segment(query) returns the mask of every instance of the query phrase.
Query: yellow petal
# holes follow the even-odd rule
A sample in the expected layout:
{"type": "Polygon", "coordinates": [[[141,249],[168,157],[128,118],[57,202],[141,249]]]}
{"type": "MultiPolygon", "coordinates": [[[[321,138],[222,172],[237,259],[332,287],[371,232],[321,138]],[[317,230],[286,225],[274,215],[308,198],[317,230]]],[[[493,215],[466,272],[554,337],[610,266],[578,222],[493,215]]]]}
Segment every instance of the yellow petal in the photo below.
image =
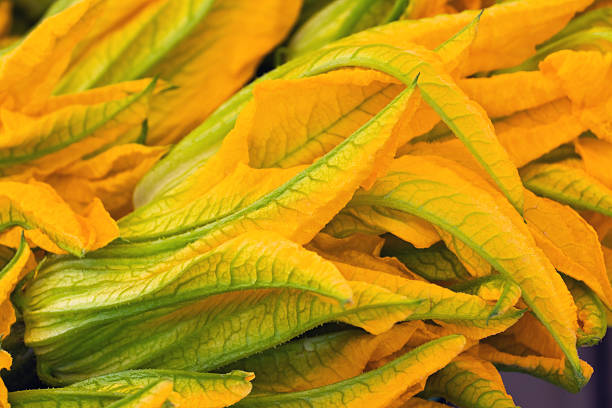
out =
{"type": "Polygon", "coordinates": [[[587,172],[609,188],[612,189],[612,143],[605,141],[592,138],[580,138],[574,142],[575,150],[581,157],[587,172]]]}
{"type": "MultiPolygon", "coordinates": [[[[0,369],[10,369],[12,364],[12,359],[10,355],[5,350],[0,350],[0,369]]],[[[3,408],[9,408],[10,406],[8,402],[8,392],[4,383],[1,379],[0,382],[0,406],[3,408]]]]}
{"type": "MultiPolygon", "coordinates": [[[[10,296],[18,282],[28,270],[26,269],[31,253],[26,241],[22,238],[19,247],[12,257],[5,263],[0,260],[0,338],[4,338],[10,333],[10,329],[16,318],[10,296]]],[[[10,370],[12,362],[11,356],[5,350],[0,350],[0,369],[5,369],[10,370]]],[[[7,390],[3,382],[0,379],[0,406],[5,407],[9,407],[7,400],[7,390]]]]}
{"type": "MultiPolygon", "coordinates": [[[[26,267],[30,258],[31,252],[24,238],[22,239],[20,244],[15,253],[12,257],[6,264],[2,264],[2,269],[0,269],[0,303],[2,303],[9,299],[11,293],[21,278],[23,278],[25,272],[27,272],[26,267]]],[[[0,331],[0,336],[4,337],[9,332],[3,327],[0,331]]]]}
{"type": "Polygon", "coordinates": [[[602,246],[602,248],[606,265],[608,275],[609,275],[611,281],[612,283],[612,249],[606,246],[602,246]]]}
{"type": "Polygon", "coordinates": [[[422,303],[415,307],[415,311],[407,318],[411,320],[420,319],[429,319],[435,316],[436,322],[468,337],[477,339],[501,332],[516,322],[522,313],[514,310],[499,316],[491,317],[493,307],[479,297],[462,293],[456,293],[447,289],[431,283],[408,279],[377,270],[351,265],[345,262],[333,261],[346,279],[353,281],[361,281],[371,283],[412,299],[426,299],[422,303]]]}
{"type": "MultiPolygon", "coordinates": [[[[478,357],[490,361],[500,368],[505,370],[526,372],[561,386],[573,392],[578,392],[584,384],[577,383],[570,373],[567,364],[567,360],[548,332],[536,319],[531,313],[526,313],[518,323],[505,332],[486,340],[486,344],[482,344],[471,350],[470,353],[474,352],[478,357]]],[[[580,369],[587,381],[594,370],[585,362],[580,361],[580,369]]]]}
{"type": "Polygon", "coordinates": [[[607,324],[607,318],[606,309],[596,294],[586,286],[580,282],[565,276],[564,280],[574,299],[577,306],[579,326],[577,333],[577,344],[580,346],[593,346],[598,344],[606,334],[607,324]]]}
{"type": "MultiPolygon", "coordinates": [[[[253,167],[289,167],[299,164],[309,164],[346,138],[371,118],[392,100],[403,87],[390,77],[379,72],[367,70],[342,70],[306,79],[269,81],[255,85],[253,99],[242,111],[233,129],[226,137],[219,151],[188,180],[169,194],[194,189],[204,192],[216,184],[234,170],[237,163],[248,163],[253,167]],[[286,104],[275,103],[279,98],[286,100],[286,104]],[[304,123],[304,117],[310,119],[304,123]]],[[[417,103],[416,97],[411,103],[417,103]]]]}
{"type": "Polygon", "coordinates": [[[163,380],[147,386],[131,395],[124,398],[107,406],[110,408],[161,408],[170,396],[173,390],[173,382],[163,380]]]}
{"type": "Polygon", "coordinates": [[[419,322],[397,324],[388,331],[376,336],[356,330],[349,330],[296,340],[233,363],[229,368],[240,368],[258,373],[253,385],[256,392],[278,393],[303,391],[324,386],[346,380],[364,373],[367,369],[368,362],[391,354],[401,349],[419,326],[419,322]]]}
{"type": "Polygon", "coordinates": [[[491,304],[495,305],[492,316],[505,313],[513,307],[522,307],[520,287],[514,283],[498,275],[490,276],[461,283],[452,286],[452,289],[474,294],[482,298],[491,304]]]}
{"type": "MultiPolygon", "coordinates": [[[[479,15],[449,39],[436,48],[435,52],[446,71],[451,73],[455,76],[460,76],[460,71],[469,59],[469,54],[476,35],[480,16],[479,15]]],[[[400,142],[403,143],[415,137],[431,130],[434,125],[440,121],[440,114],[447,122],[449,111],[442,109],[434,104],[421,102],[413,118],[402,127],[401,132],[404,136],[400,142]]],[[[440,85],[445,79],[433,76],[428,76],[440,85]]],[[[411,2],[411,7],[419,8],[420,5],[411,2]]],[[[452,85],[446,92],[453,94],[452,85]]],[[[459,127],[453,130],[460,130],[460,125],[459,127]]],[[[462,133],[457,135],[461,137],[462,133]]]]}
{"type": "Polygon", "coordinates": [[[317,243],[311,243],[308,247],[327,259],[337,262],[340,269],[347,267],[347,273],[350,273],[351,265],[360,269],[365,268],[382,272],[393,275],[415,280],[423,281],[423,279],[405,267],[406,266],[394,258],[386,257],[380,257],[372,254],[364,253],[354,249],[344,248],[330,249],[326,250],[315,244],[317,243]]]}
{"type": "Polygon", "coordinates": [[[501,377],[497,370],[490,362],[468,355],[462,354],[455,358],[452,362],[427,380],[424,395],[442,397],[449,402],[459,406],[479,408],[498,407],[514,408],[515,406],[511,396],[507,393],[501,377]]]}
{"type": "Polygon", "coordinates": [[[385,230],[369,224],[357,217],[347,211],[343,210],[334,217],[334,219],[329,222],[322,231],[323,233],[328,234],[337,238],[347,238],[354,235],[363,235],[376,236],[384,234],[385,230]]]}
{"type": "Polygon", "coordinates": [[[446,70],[454,75],[458,77],[462,76],[463,72],[467,70],[466,65],[468,66],[471,49],[477,35],[479,22],[481,15],[478,15],[473,21],[449,39],[436,48],[436,53],[440,58],[446,70]]]}
{"type": "Polygon", "coordinates": [[[522,212],[524,197],[517,170],[510,160],[508,154],[500,144],[496,136],[491,122],[482,108],[476,103],[468,98],[448,76],[434,69],[428,70],[422,67],[422,78],[418,84],[420,92],[424,100],[438,113],[445,123],[464,144],[518,211],[522,212]]]}
{"type": "Polygon", "coordinates": [[[223,0],[214,2],[212,10],[198,30],[171,52],[165,59],[165,63],[155,68],[152,73],[182,88],[183,92],[173,92],[165,96],[161,95],[153,101],[151,121],[152,132],[150,136],[151,143],[164,145],[173,142],[194,128],[220,104],[252,77],[261,58],[280,42],[289,31],[299,12],[301,1],[293,0],[266,0],[255,3],[250,0],[223,0]],[[196,58],[192,58],[194,49],[202,49],[202,38],[210,40],[196,58]],[[203,89],[207,93],[204,104],[200,97],[203,89]],[[175,114],[180,109],[183,114],[175,114]],[[216,62],[224,61],[223,65],[216,62]]]}
{"type": "Polygon", "coordinates": [[[612,142],[612,124],[610,120],[612,116],[612,98],[609,98],[602,104],[589,108],[583,109],[580,113],[580,118],[581,122],[600,138],[609,142],[612,142]]]}
{"type": "Polygon", "coordinates": [[[492,271],[491,265],[480,255],[462,241],[458,239],[453,235],[437,227],[437,232],[444,242],[447,248],[456,255],[459,260],[470,274],[472,277],[480,277],[489,276],[492,271]]]}
{"type": "Polygon", "coordinates": [[[286,393],[247,397],[235,406],[240,407],[294,406],[302,401],[308,401],[309,407],[320,408],[331,406],[338,407],[354,408],[366,406],[374,408],[382,408],[386,407],[400,396],[411,386],[416,384],[425,379],[429,375],[444,366],[465,347],[465,339],[461,336],[448,336],[425,344],[411,351],[381,367],[356,377],[341,382],[310,390],[294,393],[286,393]]]}
{"type": "MultiPolygon", "coordinates": [[[[494,182],[490,178],[477,163],[469,153],[465,147],[455,141],[449,141],[441,143],[431,143],[424,153],[419,151],[422,146],[419,146],[419,150],[414,151],[420,155],[426,155],[428,160],[434,164],[449,169],[478,188],[485,190],[496,203],[499,211],[509,218],[516,228],[526,235],[530,235],[523,219],[517,211],[508,205],[507,200],[496,187],[494,182]]],[[[425,143],[420,143],[417,145],[422,145],[425,143]]]]}
{"type": "Polygon", "coordinates": [[[121,136],[130,130],[137,130],[146,117],[149,97],[154,88],[154,82],[149,82],[145,89],[133,94],[126,94],[124,98],[91,105],[75,105],[66,107],[29,121],[19,129],[17,135],[10,131],[2,138],[16,136],[20,143],[8,149],[0,151],[0,171],[14,179],[24,181],[33,176],[42,177],[52,173],[56,170],[112,144],[121,136]]]}
{"type": "Polygon", "coordinates": [[[128,213],[132,207],[132,193],[137,183],[141,178],[168,149],[164,147],[153,147],[137,144],[124,144],[112,148],[90,159],[79,161],[61,169],[45,179],[71,207],[83,210],[96,196],[100,199],[109,213],[116,219],[128,213]]]}
{"type": "Polygon", "coordinates": [[[49,237],[37,229],[24,230],[22,227],[12,227],[0,234],[0,244],[4,245],[11,248],[18,248],[22,235],[25,236],[28,245],[33,248],[37,247],[51,253],[62,254],[66,253],[66,251],[57,246],[49,237]]]}
{"type": "Polygon", "coordinates": [[[301,1],[266,0],[260,4],[248,0],[190,1],[174,1],[132,2],[127,6],[120,1],[106,2],[103,16],[93,30],[94,35],[81,45],[83,49],[72,62],[70,70],[56,90],[63,93],[76,91],[145,76],[157,76],[178,87],[154,98],[150,121],[149,143],[166,144],[173,142],[191,130],[252,76],[261,58],[267,53],[287,34],[299,11],[301,1]],[[204,89],[208,97],[200,98],[204,89]]]}
{"type": "MultiPolygon", "coordinates": [[[[605,246],[602,246],[602,248],[606,265],[607,274],[610,281],[612,284],[612,249],[609,248],[605,246]]],[[[612,326],[612,310],[608,309],[607,312],[608,326],[612,326]]]]}
{"type": "Polygon", "coordinates": [[[444,408],[446,405],[433,402],[414,397],[416,395],[420,392],[424,390],[425,384],[425,379],[409,388],[399,397],[385,408],[400,408],[411,407],[434,408],[444,408]],[[425,405],[419,405],[422,401],[425,405]]]}
{"type": "MultiPolygon", "coordinates": [[[[491,362],[503,370],[523,372],[546,380],[562,387],[572,392],[578,392],[582,387],[576,384],[572,378],[568,378],[564,359],[533,355],[517,355],[505,352],[499,351],[495,348],[485,344],[476,347],[473,352],[480,358],[491,362]]],[[[585,362],[580,359],[580,366],[584,376],[587,380],[593,374],[593,369],[585,362]]]]}
{"type": "Polygon", "coordinates": [[[612,307],[612,287],[608,279],[600,243],[596,233],[588,223],[569,207],[551,200],[528,193],[526,196],[525,219],[538,245],[552,262],[556,269],[577,280],[582,281],[596,293],[608,307],[612,307]]]}
{"type": "MultiPolygon", "coordinates": [[[[136,12],[142,9],[146,4],[151,2],[151,0],[133,0],[128,3],[117,0],[105,0],[102,12],[98,13],[95,20],[84,39],[80,42],[74,51],[73,59],[79,58],[85,52],[92,42],[98,42],[106,34],[109,27],[115,27],[124,24],[126,20],[133,16],[136,12]]],[[[46,11],[55,14],[64,10],[68,7],[70,2],[56,3],[46,11]]]]}
{"type": "Polygon", "coordinates": [[[11,327],[16,321],[16,316],[15,312],[14,307],[10,299],[5,299],[0,305],[0,331],[2,334],[3,338],[9,335],[11,327]]]}
{"type": "Polygon", "coordinates": [[[515,165],[520,167],[561,145],[570,142],[587,129],[578,119],[573,112],[572,105],[568,98],[562,98],[538,107],[517,113],[495,123],[495,129],[500,142],[508,152],[515,165]]]}
{"type": "Polygon", "coordinates": [[[573,159],[568,159],[560,162],[550,163],[533,163],[521,169],[521,176],[526,187],[535,193],[572,206],[577,209],[597,211],[607,216],[612,216],[612,190],[607,187],[584,171],[582,161],[573,159]]]}
{"type": "MultiPolygon", "coordinates": [[[[469,75],[481,71],[487,71],[517,65],[536,52],[535,46],[549,38],[563,28],[575,14],[588,6],[593,0],[525,0],[517,2],[505,2],[487,8],[480,21],[476,40],[471,48],[469,65],[465,69],[465,74],[469,75]],[[520,21],[521,30],[516,31],[516,25],[520,21]]],[[[386,43],[405,49],[414,43],[433,49],[471,22],[478,15],[478,11],[465,11],[455,15],[441,15],[428,19],[406,20],[379,27],[359,33],[340,41],[340,43],[357,44],[375,44],[386,43]]]]}
{"type": "MultiPolygon", "coordinates": [[[[97,197],[92,197],[91,201],[75,215],[76,220],[81,224],[81,229],[85,243],[86,252],[91,251],[105,246],[120,235],[115,222],[97,197]]],[[[60,247],[56,241],[42,229],[30,229],[24,230],[20,227],[14,227],[0,235],[0,240],[10,247],[16,247],[18,241],[18,237],[23,233],[29,245],[43,249],[48,252],[59,254],[64,254],[68,252],[65,248],[60,247]]]]}
{"type": "Polygon", "coordinates": [[[420,100],[415,112],[411,119],[402,125],[400,129],[401,139],[399,144],[404,144],[421,135],[425,134],[433,129],[440,121],[440,117],[432,107],[423,100],[420,100]]]}
{"type": "MultiPolygon", "coordinates": [[[[495,137],[491,123],[483,110],[460,90],[449,75],[445,73],[437,55],[417,47],[410,54],[401,52],[397,49],[378,45],[374,47],[363,47],[364,52],[357,54],[364,60],[355,62],[355,64],[366,66],[372,65],[382,70],[386,70],[395,74],[405,82],[411,73],[419,69],[421,77],[418,84],[422,97],[444,121],[473,154],[518,209],[522,208],[522,189],[516,169],[495,137]],[[380,60],[390,60],[393,64],[387,64],[380,60]],[[397,73],[401,68],[401,74],[397,73]]],[[[215,167],[219,167],[210,178],[217,178],[223,175],[228,161],[222,145],[220,153],[207,162],[200,171],[209,172],[215,167]],[[214,160],[222,160],[222,165],[214,164],[214,160]]],[[[228,142],[232,137],[236,137],[236,129],[241,125],[239,121],[233,131],[224,142],[224,147],[234,149],[232,158],[244,156],[244,141],[241,146],[239,141],[228,142]]],[[[243,119],[255,115],[256,107],[251,104],[242,113],[243,119]]],[[[361,50],[351,47],[343,51],[343,56],[350,62],[353,54],[361,50]]],[[[336,57],[332,64],[341,64],[343,58],[336,57]]],[[[328,69],[330,64],[324,59],[320,63],[328,69]]],[[[382,174],[386,170],[383,166],[377,173],[382,174]]],[[[409,114],[401,118],[408,123],[409,114]]],[[[404,130],[400,124],[400,131],[404,130]]]]}
{"type": "MultiPolygon", "coordinates": [[[[427,343],[433,340],[452,335],[457,333],[451,328],[442,327],[436,324],[428,324],[421,321],[414,321],[416,322],[404,323],[400,326],[412,325],[415,329],[410,336],[406,336],[397,338],[393,338],[393,331],[391,330],[385,333],[386,340],[380,342],[379,346],[372,356],[373,360],[368,363],[367,369],[375,369],[381,367],[415,348],[427,343]]],[[[478,344],[478,340],[466,338],[466,349],[478,344]]],[[[407,327],[402,328],[395,326],[399,332],[407,330],[407,327]]],[[[424,388],[425,383],[421,384],[424,388]]]]}
{"type": "Polygon", "coordinates": [[[4,108],[15,109],[31,104],[35,105],[48,97],[56,83],[68,64],[74,47],[84,36],[92,24],[93,20],[100,11],[100,0],[85,0],[75,4],[61,13],[42,21],[16,48],[3,58],[0,68],[0,103],[4,108]]]}
{"type": "MultiPolygon", "coordinates": [[[[428,341],[452,334],[450,330],[442,328],[435,334],[429,330],[430,326],[426,325],[423,321],[417,320],[417,321],[398,323],[388,331],[377,336],[379,340],[371,355],[366,369],[376,368],[385,365],[380,360],[390,361],[405,352],[405,347],[412,348],[422,345],[428,341]],[[426,340],[422,339],[426,336],[426,340]]],[[[466,345],[471,343],[466,338],[466,345]]]]}
{"type": "Polygon", "coordinates": [[[524,232],[525,226],[520,227],[516,219],[518,214],[501,201],[493,198],[486,188],[478,187],[451,170],[452,166],[444,168],[442,158],[411,156],[402,156],[394,162],[387,176],[380,178],[370,191],[358,191],[348,206],[369,205],[385,205],[420,216],[454,235],[468,245],[506,277],[519,285],[526,303],[531,307],[555,337],[566,354],[576,376],[576,382],[581,383],[585,380],[578,364],[575,332],[577,327],[575,306],[570,294],[557,272],[536,245],[529,233],[524,232]],[[501,238],[506,234],[510,234],[507,239],[501,238]]]}
{"type": "MultiPolygon", "coordinates": [[[[222,0],[213,2],[212,7],[204,19],[192,33],[163,58],[162,62],[149,71],[148,75],[157,75],[180,88],[154,98],[150,120],[151,130],[149,141],[153,144],[166,144],[174,142],[195,127],[252,76],[261,58],[283,39],[291,27],[298,13],[302,1],[265,0],[259,4],[248,0],[222,0]],[[202,90],[206,90],[207,96],[203,102],[200,97],[202,90]],[[225,61],[222,65],[215,63],[221,60],[225,61]]],[[[189,2],[183,2],[188,8],[189,2]]],[[[171,9],[177,6],[170,4],[171,9]]]]}
{"type": "Polygon", "coordinates": [[[486,342],[501,350],[511,350],[514,352],[520,352],[520,354],[536,354],[552,358],[563,359],[563,353],[557,345],[551,335],[542,324],[535,318],[533,314],[528,312],[513,326],[504,332],[496,336],[487,339],[486,342]]]}
{"type": "MultiPolygon", "coordinates": [[[[225,240],[257,225],[257,229],[268,229],[301,243],[309,242],[349,200],[355,190],[361,185],[369,185],[378,174],[385,169],[395,152],[397,139],[397,121],[411,112],[414,105],[411,89],[406,89],[379,113],[335,148],[306,168],[274,169],[243,169],[241,177],[248,177],[252,180],[257,173],[285,174],[284,182],[277,177],[276,182],[285,183],[272,190],[260,191],[253,195],[254,202],[239,212],[239,217],[220,217],[229,213],[217,212],[214,216],[226,225],[210,230],[206,239],[200,239],[198,245],[218,245],[217,240],[225,240]],[[334,185],[335,193],[330,194],[329,185],[334,185]]],[[[188,195],[201,195],[202,202],[225,209],[225,197],[241,197],[235,193],[246,186],[239,184],[231,184],[227,179],[217,187],[225,194],[214,193],[210,190],[204,194],[198,187],[191,189],[201,180],[205,192],[207,182],[224,177],[217,170],[230,170],[237,166],[234,162],[230,164],[225,155],[228,150],[222,150],[181,186],[175,190],[188,195]]],[[[130,224],[148,223],[155,231],[138,232],[141,241],[148,236],[160,236],[165,228],[184,228],[173,223],[161,225],[141,215],[156,203],[152,203],[134,212],[129,219],[124,219],[121,226],[125,233],[136,237],[136,231],[131,232],[130,224]]],[[[231,134],[224,144],[230,151],[234,149],[244,152],[244,138],[234,141],[231,134]]],[[[167,195],[169,201],[175,200],[178,195],[171,190],[167,195]]],[[[243,206],[238,200],[234,205],[230,210],[235,211],[243,206]]],[[[246,121],[251,119],[250,113],[246,112],[246,121]]],[[[197,222],[203,222],[214,218],[208,218],[197,222]]],[[[264,178],[260,183],[268,183],[264,178]]],[[[192,216],[198,218],[197,213],[192,216]]]]}
{"type": "Polygon", "coordinates": [[[464,179],[469,181],[472,185],[487,192],[497,205],[497,210],[507,217],[522,234],[529,235],[528,231],[522,217],[515,209],[508,205],[508,200],[501,193],[489,176],[476,161],[466,148],[457,139],[440,143],[419,143],[415,145],[415,149],[410,153],[426,156],[426,160],[437,166],[450,170],[464,179]]]}
{"type": "Polygon", "coordinates": [[[248,134],[249,165],[256,168],[275,167],[284,168],[302,164],[310,164],[317,158],[326,153],[368,121],[396,97],[405,86],[399,83],[396,79],[377,71],[357,69],[345,69],[305,79],[268,81],[258,84],[254,89],[255,117],[248,134]],[[283,99],[283,104],[275,103],[283,99]]]}
{"type": "Polygon", "coordinates": [[[526,72],[522,71],[514,73],[497,75],[486,77],[461,79],[457,82],[467,95],[481,105],[490,117],[501,117],[510,115],[520,111],[530,109],[548,103],[565,96],[558,82],[538,71],[532,71],[526,72]]]}
{"type": "MultiPolygon", "coordinates": [[[[304,166],[285,169],[272,168],[266,169],[254,169],[243,164],[238,163],[234,172],[229,174],[219,183],[212,188],[205,194],[197,190],[197,180],[172,192],[165,197],[140,208],[127,216],[119,222],[122,237],[132,240],[165,235],[184,231],[194,227],[201,223],[209,222],[237,211],[255,202],[262,197],[285,184],[303,170],[304,166]],[[177,219],[182,220],[180,224],[175,223],[177,219]]],[[[206,179],[196,175],[201,180],[206,184],[206,179]]]]}
{"type": "Polygon", "coordinates": [[[608,53],[603,53],[596,51],[580,51],[564,50],[549,55],[545,60],[541,62],[539,68],[544,74],[559,82],[565,93],[577,106],[582,107],[594,106],[609,98],[612,94],[611,90],[605,86],[612,75],[612,55],[608,53]]]}
{"type": "Polygon", "coordinates": [[[92,251],[103,247],[119,236],[119,230],[116,224],[99,199],[94,198],[90,205],[84,209],[80,216],[81,223],[84,224],[84,228],[90,229],[90,236],[94,237],[89,241],[88,250],[92,251]]]}
{"type": "MultiPolygon", "coordinates": [[[[516,179],[516,169],[511,163],[507,154],[495,136],[492,124],[482,108],[464,94],[449,77],[441,72],[437,64],[431,62],[421,67],[422,80],[419,84],[420,93],[424,99],[440,116],[448,128],[464,143],[467,148],[518,210],[522,212],[523,199],[522,190],[516,179]]],[[[442,46],[443,51],[449,42],[451,48],[456,38],[471,32],[469,26],[442,46]]]]}
{"type": "Polygon", "coordinates": [[[367,207],[363,207],[346,209],[339,213],[326,227],[324,231],[338,237],[345,237],[354,233],[356,229],[363,225],[361,228],[372,231],[376,234],[387,232],[391,233],[405,241],[409,242],[418,248],[425,248],[429,247],[440,240],[440,236],[433,226],[429,223],[419,218],[406,213],[382,207],[367,207]]]}
{"type": "MultiPolygon", "coordinates": [[[[415,43],[433,49],[470,23],[478,14],[473,12],[466,12],[451,16],[442,16],[415,22],[406,20],[375,28],[354,35],[336,43],[330,48],[323,50],[322,61],[315,62],[316,70],[308,72],[306,66],[296,67],[286,67],[271,74],[268,78],[307,76],[340,67],[355,66],[358,60],[365,62],[364,57],[374,48],[381,48],[381,44],[387,44],[386,53],[390,51],[389,45],[404,50],[415,50],[415,43]],[[351,45],[366,45],[369,50],[351,45]]],[[[515,18],[521,21],[523,30],[519,33],[534,44],[542,42],[561,29],[576,11],[588,5],[588,0],[563,0],[563,4],[555,0],[530,0],[518,2],[507,2],[491,7],[488,11],[494,18],[481,20],[479,29],[481,42],[480,48],[500,50],[500,55],[493,58],[483,58],[488,64],[503,59],[508,52],[497,47],[491,47],[488,41],[495,36],[496,45],[506,44],[510,49],[521,50],[523,54],[510,66],[522,61],[525,56],[524,43],[517,41],[515,25],[507,23],[515,18]],[[500,27],[504,27],[503,32],[495,32],[500,27]]],[[[154,195],[166,190],[179,179],[183,179],[208,159],[211,153],[218,149],[219,142],[228,132],[235,120],[237,113],[250,98],[252,87],[247,87],[214,114],[214,120],[204,123],[193,133],[146,177],[137,192],[137,203],[142,204],[149,201],[154,195]],[[194,146],[204,142],[205,149],[194,152],[194,146]],[[222,122],[223,126],[216,126],[217,121],[222,122]]],[[[390,66],[379,59],[375,65],[391,73],[390,66]]],[[[405,54],[392,62],[406,61],[405,54]]],[[[406,63],[401,71],[405,74],[406,63]]],[[[417,71],[409,70],[414,76],[417,71]]],[[[373,69],[373,63],[368,66],[373,69]]]]}
{"type": "MultiPolygon", "coordinates": [[[[129,395],[143,388],[162,381],[172,382],[174,391],[169,395],[168,400],[178,408],[202,407],[207,408],[221,408],[229,406],[246,396],[251,391],[254,374],[242,371],[233,371],[226,374],[213,374],[174,370],[130,370],[93,378],[74,384],[62,389],[51,389],[47,395],[50,400],[61,399],[63,394],[69,397],[71,392],[78,397],[78,393],[101,394],[112,393],[116,395],[129,395]],[[57,395],[53,395],[53,391],[60,391],[57,395]]],[[[27,391],[21,395],[27,398],[27,391]]],[[[13,392],[12,399],[18,394],[13,392]]],[[[34,400],[37,395],[32,395],[34,400]]]]}
{"type": "Polygon", "coordinates": [[[11,325],[15,322],[15,313],[10,298],[12,292],[19,281],[30,270],[27,268],[31,253],[25,239],[22,238],[18,248],[10,260],[5,263],[0,263],[1,268],[0,271],[0,337],[4,339],[10,332],[11,325]]]}
{"type": "MultiPolygon", "coordinates": [[[[163,42],[176,17],[183,11],[180,3],[176,5],[175,14],[168,13],[168,2],[163,0],[155,0],[151,1],[137,0],[127,3],[116,0],[107,0],[87,35],[78,45],[74,51],[70,64],[65,73],[54,88],[54,94],[67,94],[79,92],[99,86],[107,85],[125,80],[135,79],[137,75],[116,75],[117,71],[125,71],[132,66],[142,62],[143,55],[151,55],[157,42],[163,42]],[[159,38],[147,38],[150,33],[146,28],[162,11],[166,11],[169,22],[159,28],[159,38]],[[136,41],[148,39],[146,46],[141,45],[137,50],[130,49],[130,45],[136,41]],[[115,72],[114,78],[108,78],[115,72]],[[113,61],[117,67],[112,66],[113,61]]],[[[195,13],[201,12],[201,5],[195,13]]],[[[183,21],[186,25],[190,21],[183,21]]]]}
{"type": "Polygon", "coordinates": [[[610,119],[612,110],[612,92],[607,85],[612,79],[612,54],[608,53],[603,54],[596,51],[571,51],[565,50],[553,54],[541,63],[540,69],[546,74],[558,80],[566,93],[573,103],[581,122],[600,138],[612,142],[612,119],[610,119]]]}
{"type": "MultiPolygon", "coordinates": [[[[128,81],[71,94],[55,96],[51,96],[35,106],[33,105],[25,107],[22,112],[35,118],[68,107],[79,105],[87,106],[94,105],[101,103],[120,100],[143,91],[151,84],[151,79],[139,79],[141,80],[128,81]]],[[[23,125],[23,123],[15,122],[13,123],[3,120],[3,125],[12,128],[17,129],[23,125]]],[[[161,81],[157,81],[155,92],[163,91],[169,85],[161,81]]]]}
{"type": "MultiPolygon", "coordinates": [[[[531,217],[525,214],[528,229],[521,218],[517,218],[517,214],[512,211],[508,211],[499,192],[492,188],[492,184],[487,182],[476,173],[471,170],[475,170],[482,175],[482,171],[476,164],[472,164],[469,169],[461,166],[452,162],[444,161],[445,166],[451,168],[458,174],[460,174],[488,192],[498,202],[499,207],[513,222],[515,226],[525,234],[529,235],[534,233],[535,241],[538,246],[545,245],[541,247],[554,252],[552,255],[546,252],[546,256],[558,256],[550,259],[556,260],[560,257],[568,258],[563,253],[559,255],[558,253],[561,249],[582,262],[597,270],[597,262],[598,257],[597,252],[600,252],[600,246],[590,227],[574,212],[570,209],[552,201],[541,203],[542,199],[526,191],[526,209],[528,206],[531,213],[531,217]],[[595,251],[590,254],[584,255],[574,249],[574,245],[578,248],[584,244],[572,244],[566,245],[562,239],[565,233],[569,234],[571,240],[575,240],[574,236],[581,236],[591,237],[590,248],[595,251]],[[546,209],[555,212],[551,208],[558,210],[560,206],[570,212],[568,213],[546,218],[546,209]],[[563,231],[561,227],[566,224],[559,223],[559,219],[567,220],[568,225],[577,230],[577,232],[571,232],[563,231]],[[547,230],[546,234],[535,230],[536,224],[547,230]],[[550,226],[558,226],[561,224],[559,230],[553,231],[550,226]],[[556,242],[559,248],[557,249],[552,242],[556,242]],[[554,251],[551,247],[555,247],[554,251]],[[593,259],[589,259],[592,255],[593,259]]],[[[512,286],[506,286],[504,289],[505,298],[497,296],[492,299],[499,299],[496,307],[503,307],[503,302],[509,303],[511,306],[515,304],[516,299],[513,300],[513,296],[520,296],[521,292],[513,292],[512,286]]],[[[600,283],[605,286],[609,284],[603,274],[594,274],[589,270],[587,274],[595,284],[600,283]]],[[[541,330],[543,338],[550,339],[550,335],[546,332],[541,330]]],[[[463,160],[468,155],[464,152],[460,154],[459,161],[463,160]]],[[[469,292],[481,295],[482,286],[478,286],[479,292],[469,292]]],[[[577,263],[569,259],[564,265],[577,263]]],[[[536,322],[533,324],[542,330],[542,325],[536,322]]],[[[520,326],[516,324],[510,331],[520,326]]],[[[554,344],[548,348],[557,348],[554,344]]],[[[556,267],[560,269],[557,263],[553,262],[556,267]]],[[[542,344],[550,344],[550,342],[542,342],[542,344]]],[[[444,155],[445,151],[441,151],[440,154],[444,155]]],[[[578,328],[578,334],[580,334],[580,328],[578,328]]],[[[563,286],[559,286],[562,291],[563,286]]],[[[578,315],[580,319],[580,310],[578,315]]],[[[520,321],[524,322],[525,318],[520,321]]]]}
{"type": "Polygon", "coordinates": [[[34,181],[26,184],[3,180],[0,184],[0,201],[2,208],[0,215],[4,226],[19,226],[29,229],[36,229],[38,234],[42,234],[55,245],[65,251],[80,256],[89,251],[105,245],[119,235],[115,224],[98,200],[94,200],[86,210],[83,216],[76,214],[54,190],[46,184],[34,181]]]}

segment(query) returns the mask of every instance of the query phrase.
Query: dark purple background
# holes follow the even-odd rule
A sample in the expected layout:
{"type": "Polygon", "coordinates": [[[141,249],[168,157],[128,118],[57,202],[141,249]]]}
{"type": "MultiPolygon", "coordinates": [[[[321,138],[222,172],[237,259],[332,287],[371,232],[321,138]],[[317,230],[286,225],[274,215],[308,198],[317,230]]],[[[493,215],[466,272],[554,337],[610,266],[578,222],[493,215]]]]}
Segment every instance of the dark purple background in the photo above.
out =
{"type": "Polygon", "coordinates": [[[590,381],[579,394],[573,394],[539,379],[520,373],[503,373],[502,376],[508,392],[514,399],[516,405],[525,408],[612,408],[612,331],[609,331],[604,341],[596,347],[579,349],[581,358],[589,363],[594,369],[594,373],[590,381]]]}

